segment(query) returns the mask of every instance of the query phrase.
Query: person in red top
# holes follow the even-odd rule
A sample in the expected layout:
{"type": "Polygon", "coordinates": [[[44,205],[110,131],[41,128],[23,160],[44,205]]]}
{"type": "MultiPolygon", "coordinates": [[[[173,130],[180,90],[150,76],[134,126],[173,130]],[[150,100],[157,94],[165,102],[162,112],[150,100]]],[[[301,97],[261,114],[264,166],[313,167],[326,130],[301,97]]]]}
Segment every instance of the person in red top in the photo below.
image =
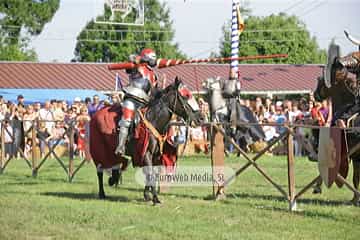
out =
{"type": "Polygon", "coordinates": [[[151,49],[147,48],[141,51],[140,56],[130,55],[130,61],[134,62],[138,67],[126,71],[129,76],[129,85],[123,88],[124,94],[125,92],[124,99],[122,106],[122,116],[118,124],[120,129],[119,134],[118,145],[115,151],[115,154],[120,155],[125,155],[125,146],[128,135],[129,129],[135,117],[136,110],[141,107],[148,103],[152,94],[157,87],[157,77],[153,70],[157,63],[157,59],[155,51],[151,49]]]}
{"type": "Polygon", "coordinates": [[[315,106],[311,109],[311,116],[314,121],[315,121],[318,126],[324,126],[326,122],[324,117],[320,110],[321,106],[321,104],[317,102],[316,104],[315,102],[315,106]]]}

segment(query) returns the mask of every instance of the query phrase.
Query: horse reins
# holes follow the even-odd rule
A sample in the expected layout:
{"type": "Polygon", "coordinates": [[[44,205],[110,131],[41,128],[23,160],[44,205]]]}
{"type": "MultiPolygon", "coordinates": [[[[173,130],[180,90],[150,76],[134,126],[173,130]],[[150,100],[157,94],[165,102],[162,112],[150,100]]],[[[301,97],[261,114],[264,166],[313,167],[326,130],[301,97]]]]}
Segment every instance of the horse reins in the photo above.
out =
{"type": "Polygon", "coordinates": [[[160,152],[162,155],[163,151],[163,146],[167,138],[167,133],[166,131],[165,135],[161,135],[157,130],[146,118],[140,110],[138,110],[139,115],[142,120],[147,128],[149,129],[151,133],[155,136],[159,143],[160,152]]]}

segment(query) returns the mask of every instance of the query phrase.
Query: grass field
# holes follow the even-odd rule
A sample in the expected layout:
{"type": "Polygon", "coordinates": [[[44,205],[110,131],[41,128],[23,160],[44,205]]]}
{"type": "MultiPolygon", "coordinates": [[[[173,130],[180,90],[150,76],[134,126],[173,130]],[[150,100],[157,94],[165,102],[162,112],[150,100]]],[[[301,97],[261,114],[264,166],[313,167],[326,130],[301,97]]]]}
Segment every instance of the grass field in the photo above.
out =
{"type": "MultiPolygon", "coordinates": [[[[107,200],[97,200],[97,181],[94,164],[87,164],[80,171],[72,183],[68,183],[65,174],[55,160],[45,163],[37,178],[31,177],[31,171],[22,160],[13,160],[0,178],[0,239],[168,239],[360,239],[360,208],[347,204],[352,197],[352,193],[344,188],[323,189],[323,195],[312,195],[310,190],[298,203],[300,211],[293,213],[287,212],[288,204],[276,190],[251,167],[234,182],[227,190],[227,199],[219,202],[208,200],[212,192],[211,187],[173,188],[159,197],[163,203],[159,208],[142,201],[142,187],[134,183],[134,171],[131,167],[124,175],[124,184],[115,189],[106,186],[107,200]]],[[[263,157],[259,161],[261,167],[286,189],[287,179],[286,157],[263,157]]],[[[296,158],[296,185],[299,189],[313,179],[317,173],[316,164],[308,161],[304,158],[296,158]]],[[[180,158],[179,164],[197,166],[210,164],[210,158],[200,156],[180,158]]],[[[227,166],[237,167],[245,163],[245,159],[226,158],[227,166]]]]}

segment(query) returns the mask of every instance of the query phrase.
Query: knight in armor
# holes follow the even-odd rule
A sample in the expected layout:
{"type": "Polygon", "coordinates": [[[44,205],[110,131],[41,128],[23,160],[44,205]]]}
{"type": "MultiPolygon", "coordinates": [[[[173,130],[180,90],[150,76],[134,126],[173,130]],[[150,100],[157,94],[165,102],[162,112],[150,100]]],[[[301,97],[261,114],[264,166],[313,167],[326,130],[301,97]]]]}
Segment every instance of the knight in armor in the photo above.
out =
{"type": "Polygon", "coordinates": [[[136,111],[137,109],[142,107],[148,103],[152,94],[157,88],[157,79],[156,75],[153,70],[157,63],[157,59],[155,51],[149,48],[141,50],[140,56],[132,55],[130,57],[130,61],[136,64],[138,66],[136,68],[127,70],[127,74],[129,75],[129,85],[122,90],[125,92],[124,99],[122,106],[122,116],[118,123],[119,129],[118,141],[118,145],[115,151],[115,154],[120,155],[125,155],[125,147],[126,141],[128,137],[130,127],[135,117],[136,111]]]}

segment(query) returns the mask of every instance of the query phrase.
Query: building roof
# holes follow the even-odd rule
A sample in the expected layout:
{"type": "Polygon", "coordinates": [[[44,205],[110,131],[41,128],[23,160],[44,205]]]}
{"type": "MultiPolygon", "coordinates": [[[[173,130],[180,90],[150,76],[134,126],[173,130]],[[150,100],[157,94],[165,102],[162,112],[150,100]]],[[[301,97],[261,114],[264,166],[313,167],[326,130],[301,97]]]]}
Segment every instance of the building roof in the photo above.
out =
{"type": "MultiPolygon", "coordinates": [[[[124,71],[108,71],[107,64],[101,63],[42,63],[20,62],[0,62],[0,88],[30,88],[77,89],[90,89],[104,91],[110,91],[114,89],[116,72],[126,81],[127,77],[124,71]]],[[[240,64],[239,69],[243,93],[276,93],[280,94],[309,92],[315,89],[317,78],[322,75],[322,65],[298,65],[276,64],[240,64]]],[[[168,85],[177,75],[194,91],[201,91],[201,81],[207,78],[219,76],[223,78],[228,78],[229,68],[228,64],[191,64],[187,65],[180,65],[156,70],[161,80],[166,75],[168,85]]]]}

